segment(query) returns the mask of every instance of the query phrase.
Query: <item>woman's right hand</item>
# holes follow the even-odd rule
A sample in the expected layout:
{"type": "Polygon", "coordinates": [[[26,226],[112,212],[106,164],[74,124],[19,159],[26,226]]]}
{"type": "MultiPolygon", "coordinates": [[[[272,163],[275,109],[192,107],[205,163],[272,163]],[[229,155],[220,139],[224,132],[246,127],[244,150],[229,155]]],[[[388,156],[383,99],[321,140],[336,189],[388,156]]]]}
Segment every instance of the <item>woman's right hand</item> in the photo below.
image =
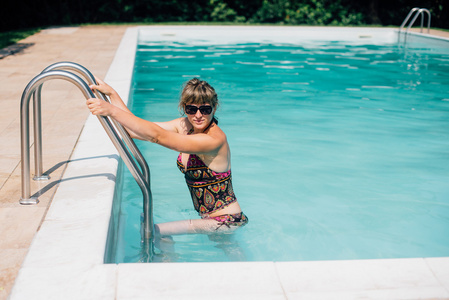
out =
{"type": "Polygon", "coordinates": [[[116,93],[115,90],[103,81],[97,77],[95,75],[95,78],[98,84],[93,84],[89,86],[93,92],[94,91],[96,90],[106,95],[107,96],[111,96],[111,94],[116,93]]]}
{"type": "Polygon", "coordinates": [[[89,98],[91,99],[87,99],[86,104],[89,109],[93,115],[110,116],[111,116],[114,109],[113,105],[103,100],[96,98],[89,98]]]}

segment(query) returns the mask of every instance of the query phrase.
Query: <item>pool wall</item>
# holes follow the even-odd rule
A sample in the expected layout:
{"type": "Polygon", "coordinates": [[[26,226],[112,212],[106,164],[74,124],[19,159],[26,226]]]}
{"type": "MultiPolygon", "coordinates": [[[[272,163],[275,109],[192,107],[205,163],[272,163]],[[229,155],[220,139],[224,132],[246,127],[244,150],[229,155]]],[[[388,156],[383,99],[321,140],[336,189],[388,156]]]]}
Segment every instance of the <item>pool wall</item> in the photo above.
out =
{"type": "Polygon", "coordinates": [[[425,45],[425,48],[432,48],[433,53],[449,54],[449,40],[448,38],[429,36],[428,34],[418,33],[412,33],[414,34],[409,34],[405,39],[403,33],[399,39],[403,44],[406,40],[406,45],[408,45],[412,48],[419,48],[425,45]]]}
{"type": "Polygon", "coordinates": [[[377,28],[349,28],[341,27],[335,28],[331,27],[327,27],[323,31],[323,27],[274,27],[270,26],[262,27],[241,27],[237,26],[227,27],[213,27],[214,34],[211,34],[211,27],[203,26],[190,27],[176,26],[159,27],[155,30],[142,30],[139,34],[142,40],[185,42],[196,45],[207,44],[219,45],[233,43],[241,43],[245,44],[252,43],[304,43],[324,41],[340,41],[365,44],[389,44],[397,42],[397,34],[393,29],[377,28]]]}
{"type": "MultiPolygon", "coordinates": [[[[449,299],[449,258],[429,258],[374,260],[287,262],[199,263],[137,264],[103,264],[119,156],[96,118],[91,116],[87,121],[44,222],[35,237],[10,295],[10,299],[201,299],[212,297],[222,299],[230,297],[272,299],[333,299],[337,298],[400,299],[449,299]]],[[[362,41],[369,44],[384,37],[387,43],[395,42],[396,34],[393,29],[371,28],[262,27],[152,26],[144,29],[156,39],[187,40],[199,34],[216,37],[222,42],[240,39],[246,43],[250,37],[263,36],[265,42],[271,35],[278,43],[296,37],[352,36],[355,42],[362,41]]],[[[125,34],[105,80],[127,100],[129,92],[137,38],[139,28],[129,28],[125,34]]]]}

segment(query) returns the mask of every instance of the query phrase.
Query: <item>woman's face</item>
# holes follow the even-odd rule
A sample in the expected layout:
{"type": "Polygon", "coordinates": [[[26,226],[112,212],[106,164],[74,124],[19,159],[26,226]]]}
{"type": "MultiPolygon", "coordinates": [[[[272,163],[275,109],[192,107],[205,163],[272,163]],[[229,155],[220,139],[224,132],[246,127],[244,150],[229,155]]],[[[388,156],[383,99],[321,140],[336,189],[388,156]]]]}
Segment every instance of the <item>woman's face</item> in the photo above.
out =
{"type": "Polygon", "coordinates": [[[208,127],[212,120],[215,112],[215,109],[209,104],[204,104],[200,105],[194,104],[187,104],[185,107],[185,112],[187,117],[189,121],[192,125],[194,129],[194,132],[202,132],[208,127]]]}

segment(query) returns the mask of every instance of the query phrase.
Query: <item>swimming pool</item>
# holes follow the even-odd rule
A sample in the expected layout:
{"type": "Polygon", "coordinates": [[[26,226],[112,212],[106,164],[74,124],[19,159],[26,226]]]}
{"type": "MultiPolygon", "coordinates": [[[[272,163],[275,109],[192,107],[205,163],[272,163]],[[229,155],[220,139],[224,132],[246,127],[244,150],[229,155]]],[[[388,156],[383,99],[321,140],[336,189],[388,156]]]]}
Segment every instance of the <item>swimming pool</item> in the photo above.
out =
{"type": "MultiPolygon", "coordinates": [[[[231,146],[234,184],[239,202],[250,219],[250,224],[237,232],[231,246],[243,252],[247,261],[279,261],[430,257],[449,256],[449,188],[447,184],[449,176],[449,93],[445,87],[449,82],[449,51],[435,43],[433,49],[417,40],[411,42],[405,47],[397,44],[395,36],[380,39],[371,34],[360,34],[349,40],[319,36],[300,37],[296,42],[289,34],[270,41],[247,36],[240,41],[212,41],[206,36],[179,39],[169,31],[156,39],[147,32],[141,31],[135,66],[131,98],[133,111],[140,117],[160,121],[178,117],[177,103],[182,83],[195,76],[210,82],[218,92],[222,105],[217,114],[231,146]]],[[[151,166],[155,219],[156,223],[196,217],[182,176],[174,165],[177,153],[149,143],[138,143],[151,166]]],[[[139,261],[141,193],[131,176],[126,172],[119,172],[116,209],[120,222],[117,248],[111,262],[134,262],[139,261]]],[[[174,261],[231,261],[216,243],[201,235],[176,236],[174,261]]]]}
{"type": "MultiPolygon", "coordinates": [[[[445,299],[449,297],[449,257],[428,258],[327,261],[247,262],[145,264],[134,263],[104,264],[104,255],[117,170],[117,152],[96,118],[90,115],[85,125],[66,171],[46,216],[30,247],[9,299],[118,299],[189,298],[202,299],[214,294],[215,298],[224,299],[246,296],[261,299],[335,298],[350,299],[358,298],[383,299],[445,299]],[[215,280],[226,284],[203,284],[211,280],[211,269],[215,280]]],[[[224,42],[222,36],[235,39],[257,36],[262,30],[269,37],[279,37],[292,32],[302,36],[338,36],[343,32],[344,36],[370,35],[384,39],[394,35],[394,29],[281,27],[253,27],[203,26],[199,28],[190,26],[145,26],[159,39],[174,38],[173,33],[187,37],[201,31],[213,36],[223,32],[219,42],[224,42]]],[[[138,28],[128,28],[105,78],[122,96],[127,102],[132,74],[138,28]]]]}

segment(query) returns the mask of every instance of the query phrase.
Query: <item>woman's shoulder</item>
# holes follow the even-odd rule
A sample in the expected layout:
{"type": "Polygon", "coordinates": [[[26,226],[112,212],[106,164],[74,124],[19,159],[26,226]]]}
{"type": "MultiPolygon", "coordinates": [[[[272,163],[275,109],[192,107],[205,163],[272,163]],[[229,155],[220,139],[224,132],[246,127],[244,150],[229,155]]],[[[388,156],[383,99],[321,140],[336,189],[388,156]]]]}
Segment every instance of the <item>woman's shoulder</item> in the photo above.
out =
{"type": "Polygon", "coordinates": [[[217,124],[213,124],[213,125],[208,131],[210,136],[214,137],[216,139],[220,140],[223,144],[227,144],[227,138],[225,133],[217,124]]]}

